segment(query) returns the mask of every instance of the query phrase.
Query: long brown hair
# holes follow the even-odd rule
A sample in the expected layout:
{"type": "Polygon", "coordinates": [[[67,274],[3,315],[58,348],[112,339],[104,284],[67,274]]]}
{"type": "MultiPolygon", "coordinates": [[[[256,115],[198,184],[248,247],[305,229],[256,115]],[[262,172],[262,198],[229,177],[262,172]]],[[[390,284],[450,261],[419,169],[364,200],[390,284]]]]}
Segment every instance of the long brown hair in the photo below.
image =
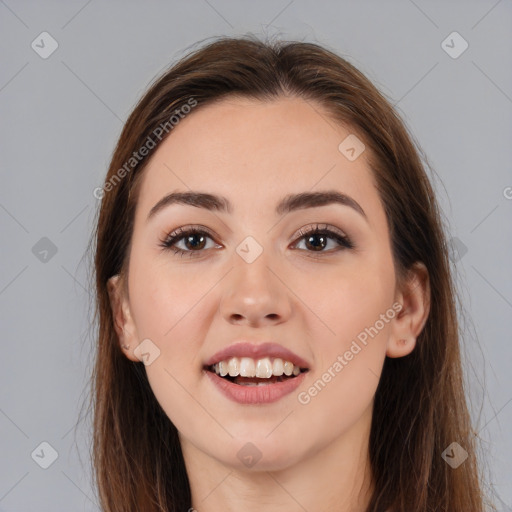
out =
{"type": "Polygon", "coordinates": [[[176,428],[159,405],[149,385],[143,364],[130,361],[121,351],[114,327],[107,286],[109,277],[126,273],[140,178],[152,152],[148,156],[127,166],[133,154],[151,138],[156,147],[172,133],[171,116],[184,113],[193,100],[196,110],[228,95],[239,95],[268,102],[288,94],[322,105],[334,121],[349,127],[363,139],[387,219],[397,276],[404,276],[418,260],[424,263],[430,276],[431,305],[427,322],[411,355],[386,360],[375,397],[369,447],[374,486],[367,512],[449,512],[482,512],[483,503],[470,420],[463,383],[454,287],[451,274],[448,248],[436,199],[417,148],[391,103],[360,71],[333,51],[314,43],[282,41],[263,42],[251,35],[237,38],[220,37],[185,56],[153,83],[128,118],[114,152],[103,189],[96,229],[93,233],[96,293],[97,351],[91,386],[94,415],[92,460],[102,509],[109,512],[172,512],[191,508],[190,488],[176,428]],[[454,441],[467,451],[468,459],[454,470],[440,455],[454,441]]]}

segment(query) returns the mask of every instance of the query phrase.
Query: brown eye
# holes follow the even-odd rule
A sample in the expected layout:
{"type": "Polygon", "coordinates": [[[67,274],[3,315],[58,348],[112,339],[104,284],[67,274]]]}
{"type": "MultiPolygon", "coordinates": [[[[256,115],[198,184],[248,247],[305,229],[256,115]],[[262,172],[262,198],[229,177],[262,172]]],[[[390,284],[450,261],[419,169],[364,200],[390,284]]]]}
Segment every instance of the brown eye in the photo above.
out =
{"type": "Polygon", "coordinates": [[[313,229],[299,231],[301,242],[304,238],[306,250],[309,252],[326,253],[336,252],[343,249],[350,249],[354,247],[352,243],[348,237],[326,227],[322,229],[318,225],[313,229]],[[334,251],[328,251],[324,250],[328,245],[329,240],[335,240],[334,251]]]}
{"type": "Polygon", "coordinates": [[[181,239],[185,240],[184,241],[186,247],[191,250],[198,249],[203,249],[205,245],[205,241],[206,237],[205,236],[201,234],[196,234],[194,233],[192,234],[187,235],[181,239]]]}
{"type": "Polygon", "coordinates": [[[312,234],[306,236],[305,239],[306,247],[315,251],[319,251],[327,246],[329,236],[328,238],[325,234],[312,234]]]}
{"type": "Polygon", "coordinates": [[[180,228],[169,235],[160,244],[163,248],[171,250],[177,254],[193,256],[200,255],[206,247],[207,241],[209,239],[213,241],[211,234],[203,229],[193,228],[180,228]],[[182,247],[177,247],[178,243],[182,243],[182,247]]]}

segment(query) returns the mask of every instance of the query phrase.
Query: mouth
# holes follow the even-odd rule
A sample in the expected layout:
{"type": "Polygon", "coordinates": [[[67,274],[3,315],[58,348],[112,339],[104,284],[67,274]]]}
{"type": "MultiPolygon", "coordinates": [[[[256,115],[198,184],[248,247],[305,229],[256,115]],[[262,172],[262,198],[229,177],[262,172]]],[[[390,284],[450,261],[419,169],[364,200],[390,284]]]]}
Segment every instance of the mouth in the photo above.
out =
{"type": "Polygon", "coordinates": [[[258,359],[254,359],[249,357],[232,357],[211,365],[205,366],[204,370],[213,373],[224,380],[240,386],[266,386],[278,383],[294,380],[300,375],[309,371],[309,369],[297,365],[290,361],[280,358],[275,358],[267,357],[258,359]]]}
{"type": "Polygon", "coordinates": [[[257,344],[244,341],[240,341],[216,353],[204,362],[203,369],[208,381],[229,400],[245,405],[268,404],[278,401],[291,394],[301,385],[310,369],[310,364],[292,351],[277,343],[267,342],[257,344]]]}

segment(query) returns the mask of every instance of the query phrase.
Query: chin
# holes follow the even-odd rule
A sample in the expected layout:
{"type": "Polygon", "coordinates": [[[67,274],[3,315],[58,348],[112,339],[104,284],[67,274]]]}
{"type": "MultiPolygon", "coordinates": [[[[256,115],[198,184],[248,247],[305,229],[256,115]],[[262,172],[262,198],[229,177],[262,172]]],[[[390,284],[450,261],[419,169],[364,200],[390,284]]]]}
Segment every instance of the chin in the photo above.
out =
{"type": "Polygon", "coordinates": [[[246,436],[233,440],[233,448],[229,450],[231,457],[227,458],[223,458],[223,463],[236,469],[236,470],[253,472],[268,471],[279,471],[284,470],[298,463],[305,456],[301,445],[301,452],[296,451],[298,443],[294,443],[291,439],[277,436],[273,439],[267,438],[260,433],[254,436],[246,436]]]}

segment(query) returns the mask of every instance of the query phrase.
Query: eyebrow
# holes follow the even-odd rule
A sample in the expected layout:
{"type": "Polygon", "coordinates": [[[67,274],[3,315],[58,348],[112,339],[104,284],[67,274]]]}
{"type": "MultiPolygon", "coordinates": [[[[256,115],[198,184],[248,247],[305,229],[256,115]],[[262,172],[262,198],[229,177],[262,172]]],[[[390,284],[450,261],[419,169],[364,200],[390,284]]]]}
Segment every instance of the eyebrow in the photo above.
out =
{"type": "MultiPolygon", "coordinates": [[[[334,204],[338,204],[350,207],[361,215],[367,220],[367,217],[362,207],[352,197],[334,190],[326,190],[328,191],[308,192],[287,195],[279,202],[275,209],[276,215],[283,215],[295,211],[308,208],[319,207],[334,204]]],[[[147,222],[152,218],[160,211],[173,204],[183,204],[205,209],[211,211],[217,211],[223,213],[232,213],[233,209],[232,205],[226,197],[195,191],[190,191],[186,192],[172,192],[162,198],[153,206],[148,215],[146,221],[147,222]]]]}

